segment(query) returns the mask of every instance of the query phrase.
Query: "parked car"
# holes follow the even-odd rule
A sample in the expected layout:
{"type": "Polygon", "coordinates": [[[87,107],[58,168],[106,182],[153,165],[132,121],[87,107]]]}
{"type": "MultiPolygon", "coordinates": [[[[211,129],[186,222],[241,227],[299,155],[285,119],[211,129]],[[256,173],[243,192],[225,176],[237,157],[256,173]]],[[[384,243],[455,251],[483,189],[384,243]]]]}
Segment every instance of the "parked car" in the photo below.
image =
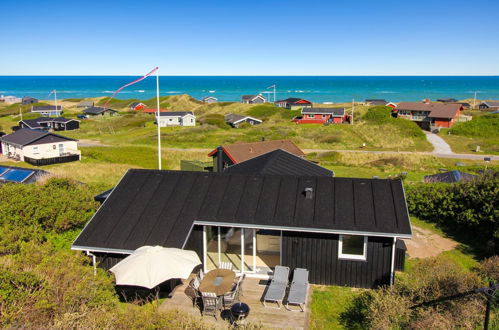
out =
{"type": "Polygon", "coordinates": [[[87,119],[88,117],[88,115],[80,114],[76,116],[78,117],[76,118],[81,119],[87,119]]]}

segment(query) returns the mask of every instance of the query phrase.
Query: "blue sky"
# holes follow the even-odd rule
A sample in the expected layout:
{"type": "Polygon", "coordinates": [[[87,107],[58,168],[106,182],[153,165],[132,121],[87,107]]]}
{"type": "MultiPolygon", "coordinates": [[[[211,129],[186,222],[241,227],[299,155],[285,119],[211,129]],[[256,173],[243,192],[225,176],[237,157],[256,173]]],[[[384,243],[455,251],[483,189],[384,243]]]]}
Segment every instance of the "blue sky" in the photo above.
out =
{"type": "Polygon", "coordinates": [[[182,0],[172,1],[149,0],[93,1],[39,1],[1,0],[0,34],[3,40],[0,50],[0,75],[138,75],[160,65],[160,75],[499,75],[499,28],[496,23],[499,12],[499,1],[422,0],[414,1],[329,0],[203,1],[182,0]]]}

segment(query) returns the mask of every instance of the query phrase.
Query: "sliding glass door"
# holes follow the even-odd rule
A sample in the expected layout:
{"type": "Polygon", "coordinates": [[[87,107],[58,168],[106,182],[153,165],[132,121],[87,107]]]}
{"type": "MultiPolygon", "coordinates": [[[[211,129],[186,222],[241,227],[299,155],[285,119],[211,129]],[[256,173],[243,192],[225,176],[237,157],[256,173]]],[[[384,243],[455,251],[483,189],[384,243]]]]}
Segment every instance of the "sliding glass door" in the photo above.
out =
{"type": "Polygon", "coordinates": [[[204,227],[205,267],[207,271],[217,268],[221,262],[228,262],[232,264],[233,268],[236,272],[267,274],[271,273],[276,265],[280,264],[281,232],[246,228],[207,226],[204,227]]]}

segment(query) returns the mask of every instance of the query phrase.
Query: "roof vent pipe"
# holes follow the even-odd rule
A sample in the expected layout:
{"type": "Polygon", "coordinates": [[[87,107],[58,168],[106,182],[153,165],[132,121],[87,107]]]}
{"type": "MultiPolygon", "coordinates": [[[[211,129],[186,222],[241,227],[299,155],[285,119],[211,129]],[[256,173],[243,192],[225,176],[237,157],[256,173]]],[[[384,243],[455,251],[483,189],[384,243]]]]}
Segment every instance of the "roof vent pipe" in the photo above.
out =
{"type": "Polygon", "coordinates": [[[218,146],[217,149],[217,158],[216,163],[217,167],[216,171],[220,173],[223,171],[223,148],[222,146],[218,146]]]}
{"type": "Polygon", "coordinates": [[[305,192],[305,198],[308,199],[312,199],[313,197],[313,188],[305,188],[304,194],[305,192]]]}

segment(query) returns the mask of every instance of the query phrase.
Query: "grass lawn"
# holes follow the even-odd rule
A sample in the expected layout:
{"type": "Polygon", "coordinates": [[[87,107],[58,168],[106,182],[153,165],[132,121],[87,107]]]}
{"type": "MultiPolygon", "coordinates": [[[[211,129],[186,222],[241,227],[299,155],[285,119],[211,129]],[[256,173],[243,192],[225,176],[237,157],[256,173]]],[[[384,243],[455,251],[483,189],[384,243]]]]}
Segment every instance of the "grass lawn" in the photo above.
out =
{"type": "Polygon", "coordinates": [[[456,153],[476,153],[476,147],[480,145],[480,151],[485,154],[499,155],[499,137],[477,137],[463,136],[451,134],[449,135],[447,130],[442,130],[439,135],[441,137],[450,145],[452,150],[456,153]]]}
{"type": "Polygon", "coordinates": [[[311,310],[309,326],[312,329],[343,329],[340,319],[341,313],[345,311],[355,296],[362,292],[361,290],[337,286],[313,286],[312,299],[310,306],[311,310]]]}

